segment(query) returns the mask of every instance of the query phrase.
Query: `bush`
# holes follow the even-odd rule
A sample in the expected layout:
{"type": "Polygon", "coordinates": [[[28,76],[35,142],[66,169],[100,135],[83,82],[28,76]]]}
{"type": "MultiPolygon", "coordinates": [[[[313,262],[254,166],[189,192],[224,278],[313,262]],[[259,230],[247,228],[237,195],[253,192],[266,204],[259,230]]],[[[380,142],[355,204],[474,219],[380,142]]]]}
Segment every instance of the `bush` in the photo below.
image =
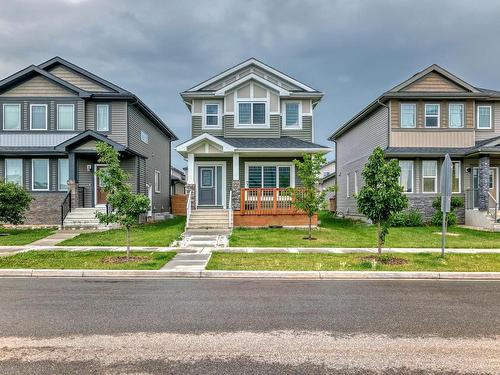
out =
{"type": "Polygon", "coordinates": [[[391,217],[390,224],[393,227],[413,227],[422,226],[424,221],[423,220],[423,216],[418,210],[412,209],[407,211],[396,213],[391,217]]]}
{"type": "Polygon", "coordinates": [[[0,223],[20,224],[23,223],[25,218],[24,214],[29,208],[29,206],[33,198],[31,196],[23,187],[11,182],[7,183],[0,181],[0,223]]]}
{"type": "MultiPolygon", "coordinates": [[[[446,221],[448,226],[456,225],[457,221],[456,209],[464,206],[464,202],[460,198],[452,196],[450,206],[450,211],[447,215],[446,221]]],[[[441,199],[441,197],[439,196],[433,201],[432,206],[435,210],[435,212],[431,220],[433,225],[438,226],[442,225],[441,199]]]]}

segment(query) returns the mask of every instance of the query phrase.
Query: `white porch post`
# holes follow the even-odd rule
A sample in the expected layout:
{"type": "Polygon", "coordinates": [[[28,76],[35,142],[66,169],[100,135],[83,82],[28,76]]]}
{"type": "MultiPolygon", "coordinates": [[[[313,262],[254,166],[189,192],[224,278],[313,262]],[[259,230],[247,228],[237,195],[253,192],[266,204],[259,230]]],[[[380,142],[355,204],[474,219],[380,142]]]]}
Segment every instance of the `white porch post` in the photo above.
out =
{"type": "Polygon", "coordinates": [[[239,158],[239,154],[238,153],[234,153],[233,156],[233,180],[239,180],[240,178],[239,158]]]}
{"type": "Polygon", "coordinates": [[[239,154],[234,152],[233,157],[233,166],[232,189],[232,202],[229,202],[234,210],[240,210],[240,171],[239,154]]]}
{"type": "Polygon", "coordinates": [[[195,174],[194,168],[195,170],[194,163],[194,154],[190,153],[189,155],[188,153],[188,169],[187,184],[194,184],[194,172],[195,174]]]}

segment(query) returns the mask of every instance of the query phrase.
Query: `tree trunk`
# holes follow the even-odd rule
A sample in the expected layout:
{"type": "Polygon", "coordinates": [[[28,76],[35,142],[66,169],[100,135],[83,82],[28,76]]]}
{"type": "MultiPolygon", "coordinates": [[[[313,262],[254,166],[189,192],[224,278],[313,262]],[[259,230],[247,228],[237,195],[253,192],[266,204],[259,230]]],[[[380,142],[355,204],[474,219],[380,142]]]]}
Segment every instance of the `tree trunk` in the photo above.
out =
{"type": "Polygon", "coordinates": [[[378,249],[378,255],[380,256],[382,251],[382,247],[381,230],[381,225],[380,220],[377,224],[377,231],[378,249]]]}
{"type": "Polygon", "coordinates": [[[127,248],[126,250],[127,258],[127,262],[130,258],[130,229],[127,225],[126,230],[126,244],[127,248]]]}
{"type": "Polygon", "coordinates": [[[309,216],[309,232],[308,239],[311,240],[312,238],[312,216],[309,216]]]}

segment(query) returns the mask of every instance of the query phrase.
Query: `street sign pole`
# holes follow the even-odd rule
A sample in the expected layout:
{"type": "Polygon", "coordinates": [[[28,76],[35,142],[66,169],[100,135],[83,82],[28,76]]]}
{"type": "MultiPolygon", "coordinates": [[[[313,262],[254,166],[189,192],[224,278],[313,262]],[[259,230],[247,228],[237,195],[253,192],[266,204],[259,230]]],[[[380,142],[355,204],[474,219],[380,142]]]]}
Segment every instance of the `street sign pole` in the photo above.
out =
{"type": "Polygon", "coordinates": [[[452,180],[452,163],[449,154],[446,154],[444,161],[441,167],[441,200],[442,222],[442,245],[441,254],[444,258],[445,252],[446,241],[447,221],[447,214],[451,209],[451,200],[452,180]]]}

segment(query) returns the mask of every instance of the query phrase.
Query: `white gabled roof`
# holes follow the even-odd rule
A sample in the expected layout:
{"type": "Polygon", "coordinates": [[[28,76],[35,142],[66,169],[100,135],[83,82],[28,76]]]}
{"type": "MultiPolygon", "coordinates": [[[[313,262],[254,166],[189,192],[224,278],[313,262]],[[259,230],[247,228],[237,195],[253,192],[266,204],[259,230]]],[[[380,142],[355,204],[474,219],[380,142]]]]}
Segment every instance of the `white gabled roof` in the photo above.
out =
{"type": "Polygon", "coordinates": [[[258,82],[279,92],[280,96],[290,96],[290,91],[287,90],[275,84],[274,83],[263,78],[254,73],[250,73],[227,85],[218,90],[213,94],[216,96],[221,95],[225,95],[226,92],[250,80],[254,80],[258,82]]]}
{"type": "Polygon", "coordinates": [[[232,152],[236,149],[229,144],[214,136],[207,133],[204,133],[188,141],[181,144],[176,147],[176,151],[180,153],[187,152],[189,147],[195,144],[199,143],[203,141],[210,141],[222,147],[222,152],[232,152]]]}

